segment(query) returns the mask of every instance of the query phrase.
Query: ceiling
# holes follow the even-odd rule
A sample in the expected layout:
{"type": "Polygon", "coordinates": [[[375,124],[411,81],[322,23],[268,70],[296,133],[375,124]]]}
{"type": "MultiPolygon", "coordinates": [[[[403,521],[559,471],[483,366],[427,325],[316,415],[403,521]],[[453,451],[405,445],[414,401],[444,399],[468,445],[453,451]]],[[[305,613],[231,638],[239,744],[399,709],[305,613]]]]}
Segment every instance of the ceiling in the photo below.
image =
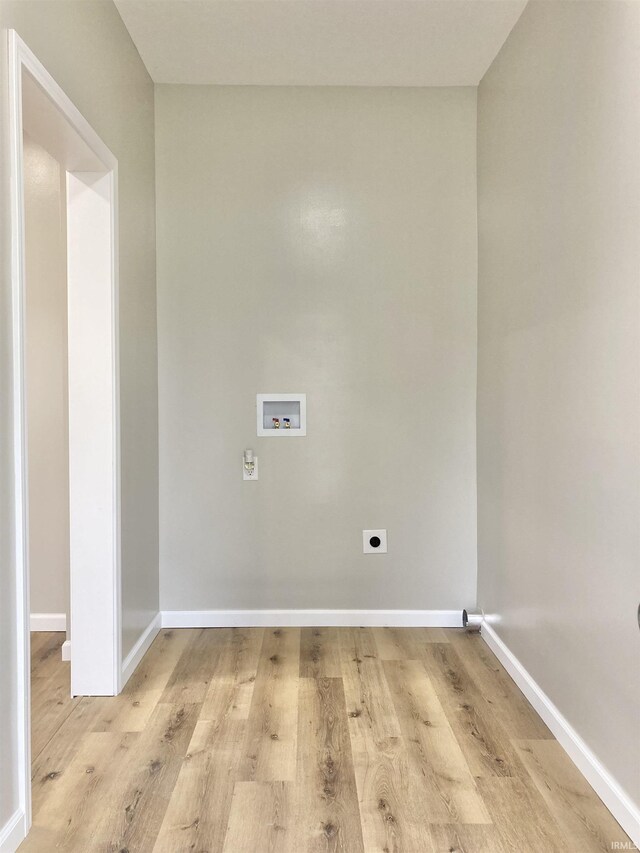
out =
{"type": "Polygon", "coordinates": [[[240,85],[462,86],[477,85],[503,44],[528,0],[116,0],[116,5],[153,80],[159,83],[240,85]]]}

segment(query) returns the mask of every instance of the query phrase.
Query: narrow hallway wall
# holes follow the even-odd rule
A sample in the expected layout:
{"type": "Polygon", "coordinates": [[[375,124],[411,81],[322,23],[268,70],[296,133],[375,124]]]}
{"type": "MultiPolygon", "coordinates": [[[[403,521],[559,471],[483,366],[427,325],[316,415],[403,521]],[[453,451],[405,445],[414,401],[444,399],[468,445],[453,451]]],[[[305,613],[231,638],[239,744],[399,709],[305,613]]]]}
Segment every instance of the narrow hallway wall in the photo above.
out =
{"type": "Polygon", "coordinates": [[[24,157],[26,300],[28,462],[29,466],[29,536],[30,604],[31,613],[69,613],[69,492],[68,447],[66,225],[65,173],[58,163],[43,149],[25,137],[24,157]]]}
{"type": "Polygon", "coordinates": [[[621,786],[640,804],[639,672],[637,607],[640,600],[640,205],[640,4],[633,2],[543,2],[531,1],[478,89],[479,230],[478,498],[479,514],[479,600],[503,640],[621,786]]]}

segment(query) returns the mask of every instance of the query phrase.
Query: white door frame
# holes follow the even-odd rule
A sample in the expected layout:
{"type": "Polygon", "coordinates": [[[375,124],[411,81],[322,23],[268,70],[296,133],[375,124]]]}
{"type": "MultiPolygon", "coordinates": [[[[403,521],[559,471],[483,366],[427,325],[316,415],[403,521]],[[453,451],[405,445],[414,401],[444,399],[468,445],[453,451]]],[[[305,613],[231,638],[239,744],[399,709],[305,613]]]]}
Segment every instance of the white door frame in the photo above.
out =
{"type": "Polygon", "coordinates": [[[68,213],[72,233],[68,235],[69,289],[69,384],[70,456],[72,693],[76,695],[117,695],[121,687],[120,487],[118,349],[117,159],[14,30],[8,33],[8,54],[11,214],[11,278],[12,312],[14,500],[15,524],[17,709],[20,798],[28,831],[31,819],[29,575],[28,534],[27,446],[25,367],[25,220],[23,182],[23,83],[44,98],[42,110],[37,111],[36,124],[47,111],[59,125],[59,143],[71,138],[87,156],[82,162],[98,163],[100,170],[68,166],[68,213]],[[84,241],[93,234],[94,245],[89,252],[84,241]]]}

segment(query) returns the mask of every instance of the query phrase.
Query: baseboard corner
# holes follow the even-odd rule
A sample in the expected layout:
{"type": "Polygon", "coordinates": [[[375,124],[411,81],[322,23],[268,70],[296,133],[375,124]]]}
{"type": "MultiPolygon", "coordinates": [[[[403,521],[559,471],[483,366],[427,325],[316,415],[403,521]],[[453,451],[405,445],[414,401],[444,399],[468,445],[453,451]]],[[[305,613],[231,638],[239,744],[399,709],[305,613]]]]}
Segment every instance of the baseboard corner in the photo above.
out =
{"type": "Polygon", "coordinates": [[[67,640],[62,644],[61,651],[61,660],[67,662],[71,661],[71,640],[67,640]]]}
{"type": "Polygon", "coordinates": [[[0,853],[15,853],[27,834],[26,819],[25,812],[21,809],[17,809],[0,830],[0,853]]]}
{"type": "Polygon", "coordinates": [[[481,630],[482,638],[503,666],[595,792],[636,846],[640,849],[640,808],[622,788],[523,665],[500,637],[492,626],[484,620],[481,630]]]}
{"type": "Polygon", "coordinates": [[[161,628],[161,614],[159,611],[153,618],[147,627],[142,633],[122,664],[121,677],[121,688],[123,688],[137,667],[159,632],[161,628]]]}

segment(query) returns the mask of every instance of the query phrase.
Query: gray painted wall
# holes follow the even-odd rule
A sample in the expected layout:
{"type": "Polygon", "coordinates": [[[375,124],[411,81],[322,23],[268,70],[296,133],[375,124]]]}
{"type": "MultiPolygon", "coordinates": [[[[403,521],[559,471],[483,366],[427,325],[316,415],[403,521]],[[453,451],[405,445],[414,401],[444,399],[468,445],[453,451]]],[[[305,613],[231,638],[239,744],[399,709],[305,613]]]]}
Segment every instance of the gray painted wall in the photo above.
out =
{"type": "Polygon", "coordinates": [[[69,613],[69,508],[67,296],[66,271],[66,208],[65,173],[56,160],[26,136],[24,146],[25,258],[26,286],[26,364],[28,443],[29,531],[30,613],[69,613]]]}
{"type": "Polygon", "coordinates": [[[531,2],[479,87],[479,352],[478,417],[479,603],[498,618],[497,632],[608,769],[636,801],[640,800],[639,675],[637,608],[640,597],[640,407],[638,373],[640,362],[640,95],[640,4],[619,2],[531,2]]]}
{"type": "MultiPolygon", "coordinates": [[[[0,7],[0,128],[0,474],[3,485],[12,483],[11,332],[8,167],[6,107],[6,29],[14,27],[120,160],[120,327],[122,492],[123,650],[125,656],[158,608],[157,487],[157,371],[156,367],[154,126],[153,85],[112,2],[103,2],[49,2],[1,0],[0,7]]],[[[0,777],[0,826],[4,825],[17,805],[15,652],[15,568],[13,556],[13,496],[10,488],[0,488],[0,690],[3,712],[0,716],[0,753],[3,762],[0,777]]]]}
{"type": "Polygon", "coordinates": [[[422,90],[157,86],[156,93],[160,435],[161,602],[163,609],[252,608],[461,608],[476,599],[475,422],[476,334],[476,252],[475,89],[422,90]],[[308,393],[308,436],[287,440],[256,437],[255,394],[274,391],[308,393]],[[362,556],[362,529],[387,527],[389,554],[362,556]],[[259,455],[259,483],[242,482],[241,454],[249,446],[259,455]]]}

